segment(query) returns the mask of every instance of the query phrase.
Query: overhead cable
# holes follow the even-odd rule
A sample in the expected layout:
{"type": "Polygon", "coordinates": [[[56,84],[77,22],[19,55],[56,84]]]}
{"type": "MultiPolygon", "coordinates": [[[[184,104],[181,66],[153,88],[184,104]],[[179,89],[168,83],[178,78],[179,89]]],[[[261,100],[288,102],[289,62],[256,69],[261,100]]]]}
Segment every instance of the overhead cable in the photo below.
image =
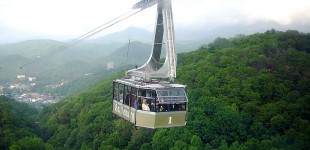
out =
{"type": "Polygon", "coordinates": [[[76,45],[82,41],[89,38],[94,35],[116,24],[144,10],[144,9],[137,10],[135,9],[131,9],[131,10],[111,20],[106,23],[101,25],[94,29],[86,33],[71,41],[65,44],[58,47],[59,48],[54,49],[43,56],[24,64],[20,66],[20,69],[22,69],[25,67],[35,63],[41,60],[48,59],[57,54],[62,52],[70,47],[72,47],[75,45],[76,45]]]}

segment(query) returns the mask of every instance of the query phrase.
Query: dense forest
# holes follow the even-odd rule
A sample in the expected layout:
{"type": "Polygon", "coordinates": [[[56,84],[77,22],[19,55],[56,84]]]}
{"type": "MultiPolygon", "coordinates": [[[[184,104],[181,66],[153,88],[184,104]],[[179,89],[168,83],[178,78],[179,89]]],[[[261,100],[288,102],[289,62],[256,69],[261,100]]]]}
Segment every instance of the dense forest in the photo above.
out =
{"type": "Polygon", "coordinates": [[[0,149],[3,150],[7,149],[11,146],[11,149],[31,149],[37,147],[44,147],[45,145],[42,139],[38,136],[39,130],[38,125],[36,121],[36,116],[38,113],[37,109],[25,103],[21,103],[17,102],[13,99],[8,98],[0,95],[0,149]]]}
{"type": "Polygon", "coordinates": [[[123,76],[123,72],[102,81],[88,91],[67,97],[55,104],[47,106],[38,112],[25,104],[19,104],[10,99],[1,96],[0,149],[86,149],[168,149],[172,150],[187,149],[195,150],[206,149],[310,149],[310,143],[310,60],[310,34],[291,30],[285,32],[269,30],[264,33],[259,33],[247,36],[239,35],[233,38],[217,38],[212,43],[201,46],[198,50],[178,55],[177,82],[188,85],[189,108],[188,125],[184,127],[159,129],[154,130],[141,128],[137,130],[128,122],[111,115],[112,80],[123,76]]]}

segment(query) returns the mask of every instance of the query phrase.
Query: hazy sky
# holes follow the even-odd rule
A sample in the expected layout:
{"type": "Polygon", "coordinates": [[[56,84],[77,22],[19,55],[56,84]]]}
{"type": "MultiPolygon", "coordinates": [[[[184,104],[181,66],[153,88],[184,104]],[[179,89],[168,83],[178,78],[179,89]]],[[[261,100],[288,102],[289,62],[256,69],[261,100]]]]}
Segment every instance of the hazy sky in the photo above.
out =
{"type": "MultiPolygon", "coordinates": [[[[132,5],[140,0],[0,0],[0,43],[4,43],[16,40],[47,38],[61,40],[71,38],[75,38],[118,16],[131,9],[132,5]]],[[[310,0],[172,0],[175,28],[176,30],[180,29],[187,30],[211,29],[216,27],[242,24],[249,25],[254,24],[259,21],[268,22],[273,21],[282,25],[298,24],[301,25],[310,25],[310,0]]],[[[130,26],[142,27],[153,32],[156,12],[156,8],[154,6],[104,31],[101,35],[124,29],[130,26]]]]}

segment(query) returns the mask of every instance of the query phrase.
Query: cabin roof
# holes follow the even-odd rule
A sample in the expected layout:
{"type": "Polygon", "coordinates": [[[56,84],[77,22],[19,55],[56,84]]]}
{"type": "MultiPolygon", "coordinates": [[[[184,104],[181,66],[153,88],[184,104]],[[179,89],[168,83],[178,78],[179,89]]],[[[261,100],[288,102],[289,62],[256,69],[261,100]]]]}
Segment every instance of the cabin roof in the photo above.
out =
{"type": "Polygon", "coordinates": [[[117,79],[113,81],[116,82],[121,83],[123,84],[138,88],[149,89],[159,89],[176,88],[185,88],[186,86],[187,85],[177,84],[171,84],[170,82],[162,81],[145,82],[138,81],[131,79],[117,79]]]}

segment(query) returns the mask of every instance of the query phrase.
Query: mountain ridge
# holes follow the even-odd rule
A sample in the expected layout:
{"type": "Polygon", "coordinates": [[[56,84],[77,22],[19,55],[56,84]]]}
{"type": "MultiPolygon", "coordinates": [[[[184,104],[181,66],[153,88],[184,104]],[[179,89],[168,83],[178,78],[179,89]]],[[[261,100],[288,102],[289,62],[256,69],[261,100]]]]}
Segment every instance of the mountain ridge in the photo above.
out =
{"type": "MultiPolygon", "coordinates": [[[[195,51],[178,54],[177,78],[174,82],[187,85],[188,105],[188,111],[187,126],[178,128],[150,129],[141,128],[137,131],[133,125],[126,120],[112,116],[112,96],[113,90],[111,86],[114,79],[123,77],[123,71],[115,74],[98,82],[87,91],[69,96],[56,103],[43,108],[38,117],[38,134],[23,137],[12,140],[12,136],[0,136],[0,146],[13,149],[35,146],[34,142],[46,149],[153,149],[157,150],[166,149],[196,149],[200,150],[207,149],[310,149],[310,127],[310,105],[309,101],[310,93],[309,87],[310,83],[310,34],[297,32],[293,30],[284,32],[269,30],[265,32],[232,38],[218,38],[208,45],[204,45],[195,51]]],[[[5,118],[0,121],[5,122],[8,117],[13,115],[4,115],[0,113],[5,118]]],[[[6,133],[14,133],[9,129],[5,128],[6,133]]]]}

